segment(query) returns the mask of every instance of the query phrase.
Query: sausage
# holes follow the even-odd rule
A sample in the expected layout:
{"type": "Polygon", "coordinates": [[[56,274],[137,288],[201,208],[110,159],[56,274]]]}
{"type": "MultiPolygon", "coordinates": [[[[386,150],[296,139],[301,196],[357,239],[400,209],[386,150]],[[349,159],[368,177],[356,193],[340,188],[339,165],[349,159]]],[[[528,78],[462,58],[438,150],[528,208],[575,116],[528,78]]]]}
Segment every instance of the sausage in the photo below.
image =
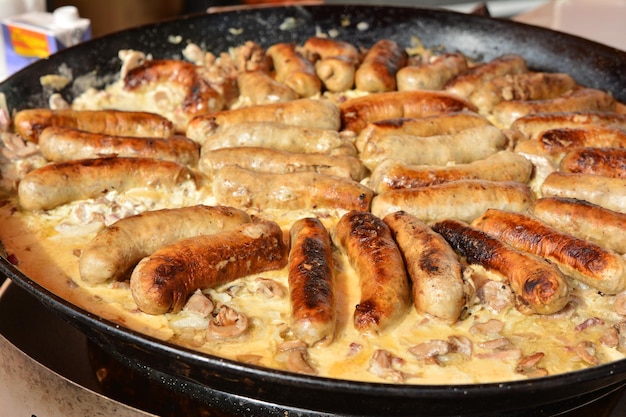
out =
{"type": "Polygon", "coordinates": [[[314,62],[334,57],[342,57],[356,65],[360,60],[360,54],[356,47],[350,43],[331,38],[314,36],[307,39],[302,48],[306,57],[311,61],[314,62]]]}
{"type": "Polygon", "coordinates": [[[581,88],[552,99],[523,101],[519,100],[504,101],[494,106],[492,113],[493,121],[497,126],[506,128],[510,127],[515,120],[525,115],[535,113],[558,112],[591,111],[600,111],[611,112],[615,110],[616,100],[609,94],[601,90],[589,88],[581,88]]]}
{"type": "Polygon", "coordinates": [[[333,342],[336,320],[334,281],[334,266],[331,248],[331,240],[329,232],[317,218],[303,218],[296,221],[290,229],[291,248],[289,254],[288,271],[288,278],[291,308],[291,329],[295,336],[309,345],[319,344],[328,345],[333,342]]]}
{"type": "Polygon", "coordinates": [[[190,295],[198,289],[212,288],[239,278],[271,270],[277,270],[286,266],[288,258],[288,248],[283,239],[283,232],[276,223],[267,221],[258,221],[243,224],[233,229],[210,235],[201,235],[183,239],[161,248],[141,260],[132,272],[130,279],[130,290],[139,309],[148,314],[163,314],[169,312],[175,313],[181,310],[190,295]]]}
{"type": "Polygon", "coordinates": [[[532,214],[546,223],[558,229],[584,239],[589,240],[617,253],[626,254],[626,248],[626,214],[613,211],[583,200],[560,197],[545,197],[536,200],[531,207],[532,214]]]}
{"type": "Polygon", "coordinates": [[[303,48],[304,54],[310,61],[314,63],[316,73],[327,90],[333,92],[339,92],[348,90],[353,88],[356,68],[361,59],[358,50],[350,43],[329,38],[315,37],[311,37],[304,43],[303,48]]]}
{"type": "Polygon", "coordinates": [[[305,127],[334,130],[339,130],[341,123],[339,106],[327,100],[305,99],[307,98],[286,102],[266,104],[221,111],[206,115],[196,117],[190,121],[186,132],[186,136],[202,144],[206,138],[220,128],[230,125],[235,125],[245,122],[272,122],[305,127]]]}
{"type": "Polygon", "coordinates": [[[58,110],[42,109],[27,109],[19,111],[15,115],[13,121],[15,131],[27,140],[37,143],[40,133],[47,127],[51,126],[72,128],[85,131],[116,136],[162,137],[170,137],[173,133],[173,124],[167,119],[154,113],[111,110],[80,110],[62,109],[58,110]]]}
{"type": "Polygon", "coordinates": [[[480,265],[489,271],[495,272],[505,277],[515,294],[528,306],[535,312],[539,314],[551,314],[559,311],[569,302],[569,287],[566,279],[557,267],[543,259],[526,252],[516,249],[500,239],[492,236],[467,224],[457,220],[447,219],[432,225],[434,231],[440,234],[470,264],[480,265]]]}
{"type": "Polygon", "coordinates": [[[575,81],[570,75],[563,73],[527,72],[528,73],[509,74],[497,77],[483,84],[469,96],[469,100],[484,114],[488,114],[493,110],[494,106],[503,101],[518,100],[541,100],[554,98],[564,94],[574,89],[577,85],[575,81]]]}
{"type": "Polygon", "coordinates": [[[397,87],[397,91],[420,90],[441,90],[447,82],[468,69],[467,59],[463,54],[457,53],[447,53],[436,55],[426,62],[415,65],[408,65],[399,69],[396,75],[397,87]]]}
{"type": "Polygon", "coordinates": [[[401,210],[408,212],[427,224],[448,218],[461,220],[469,222],[478,217],[488,208],[493,207],[516,211],[523,211],[531,204],[534,198],[530,187],[525,184],[515,182],[501,181],[471,180],[459,180],[425,187],[406,189],[392,190],[377,195],[372,199],[371,208],[372,213],[382,218],[391,213],[401,210]]]}
{"type": "Polygon", "coordinates": [[[466,110],[476,111],[475,107],[468,101],[448,93],[439,91],[397,91],[372,94],[350,99],[340,104],[341,121],[343,129],[352,131],[357,134],[370,123],[388,119],[423,117],[438,115],[466,110]]]}
{"type": "Polygon", "coordinates": [[[554,162],[558,164],[565,154],[570,151],[586,147],[626,147],[626,134],[623,130],[612,127],[591,125],[583,127],[566,127],[550,129],[544,131],[536,135],[536,139],[530,139],[519,142],[515,148],[516,151],[534,154],[547,154],[554,162]]]}
{"type": "Polygon", "coordinates": [[[250,217],[244,212],[232,207],[199,205],[180,208],[148,211],[121,219],[99,232],[81,251],[79,266],[80,274],[83,281],[92,285],[129,278],[132,268],[143,258],[151,254],[161,247],[192,236],[214,234],[251,221],[250,217]]]}
{"type": "Polygon", "coordinates": [[[121,192],[134,188],[148,187],[158,189],[171,189],[189,180],[194,180],[194,174],[189,168],[176,162],[142,158],[106,157],[102,158],[75,160],[50,164],[29,172],[20,182],[18,186],[18,198],[20,206],[26,210],[47,210],[74,201],[98,197],[114,190],[121,192]]]}
{"type": "Polygon", "coordinates": [[[576,173],[554,172],[547,176],[541,186],[541,190],[542,196],[566,197],[579,199],[588,201],[614,211],[626,213],[626,179],[622,178],[612,178],[588,174],[576,173]]]}
{"type": "Polygon", "coordinates": [[[239,99],[247,106],[251,106],[281,102],[286,102],[294,100],[298,98],[298,94],[291,88],[285,84],[277,81],[265,72],[260,70],[256,71],[241,72],[237,77],[237,84],[239,92],[239,99]]]}
{"type": "Polygon", "coordinates": [[[41,153],[48,161],[59,162],[77,159],[86,159],[106,156],[137,157],[151,158],[175,161],[185,165],[196,165],[200,155],[200,148],[197,143],[181,135],[174,135],[167,138],[160,138],[121,136],[114,136],[98,133],[87,132],[69,128],[52,126],[43,130],[39,137],[39,148],[41,153]]]}
{"type": "Polygon", "coordinates": [[[336,225],[332,234],[333,242],[346,253],[350,263],[360,278],[360,287],[361,293],[360,300],[355,309],[353,320],[355,328],[360,332],[368,334],[379,334],[395,324],[405,316],[410,306],[410,289],[402,255],[391,234],[389,227],[379,218],[368,212],[360,211],[350,211],[342,216],[336,225]]]}
{"type": "Polygon", "coordinates": [[[355,83],[357,90],[373,93],[392,91],[396,90],[396,75],[399,69],[406,65],[408,58],[408,54],[399,44],[392,40],[388,39],[381,39],[374,44],[367,52],[364,57],[355,74],[355,83]]]}
{"type": "Polygon", "coordinates": [[[127,72],[123,80],[123,88],[127,91],[140,93],[145,90],[154,88],[155,83],[159,84],[163,83],[170,84],[186,93],[181,102],[176,104],[180,107],[180,112],[188,118],[197,115],[221,110],[225,104],[225,97],[213,88],[201,75],[199,71],[202,67],[186,61],[173,59],[155,59],[145,61],[140,65],[127,72]]]}
{"type": "Polygon", "coordinates": [[[520,55],[503,55],[490,61],[478,64],[448,81],[444,86],[444,90],[464,98],[469,98],[472,93],[481,87],[483,83],[502,75],[511,74],[523,73],[528,71],[525,60],[520,55]]]}
{"type": "Polygon", "coordinates": [[[262,147],[297,153],[317,153],[335,155],[356,155],[356,149],[349,136],[335,130],[298,126],[272,122],[243,122],[235,125],[228,125],[221,127],[213,134],[205,138],[202,144],[202,152],[216,149],[238,147],[262,147]]]}
{"type": "Polygon", "coordinates": [[[560,162],[560,168],[561,172],[580,173],[599,175],[609,177],[626,179],[626,149],[622,148],[582,148],[567,153],[560,162]]]}
{"type": "Polygon", "coordinates": [[[501,130],[491,125],[484,125],[473,128],[469,128],[453,134],[424,137],[420,137],[409,135],[388,135],[371,139],[365,144],[360,157],[366,167],[373,171],[383,161],[391,159],[414,165],[445,165],[451,163],[470,163],[487,157],[506,148],[508,142],[506,137],[501,130]]]}
{"type": "Polygon", "coordinates": [[[220,204],[264,210],[269,209],[294,210],[307,209],[368,210],[373,196],[373,191],[357,182],[348,179],[310,172],[296,172],[287,174],[263,173],[253,171],[234,166],[226,166],[216,172],[213,181],[213,195],[220,204]]]}
{"type": "Polygon", "coordinates": [[[508,151],[500,151],[485,158],[466,164],[456,164],[448,166],[424,165],[412,165],[399,161],[391,159],[384,161],[373,170],[369,184],[378,194],[395,189],[423,187],[463,179],[479,179],[493,181],[514,181],[526,184],[530,179],[533,172],[533,164],[524,156],[508,151]]]}
{"type": "Polygon", "coordinates": [[[526,115],[517,119],[511,126],[511,129],[519,132],[525,139],[538,139],[542,133],[548,130],[567,128],[582,128],[589,129],[592,125],[594,129],[600,126],[610,127],[620,129],[626,129],[626,114],[621,114],[609,112],[589,111],[583,112],[566,112],[548,113],[546,112],[526,115]]]}
{"type": "Polygon", "coordinates": [[[621,256],[594,243],[560,231],[536,218],[525,214],[493,209],[489,209],[479,218],[472,222],[474,226],[520,250],[528,252],[547,259],[555,263],[565,274],[607,294],[616,294],[626,289],[626,263],[621,256]]]}
{"type": "Polygon", "coordinates": [[[290,152],[267,148],[253,147],[231,147],[204,151],[198,165],[201,171],[211,176],[218,170],[227,165],[234,165],[254,171],[281,174],[296,172],[313,172],[361,181],[369,173],[360,160],[356,156],[340,155],[334,156],[312,153],[308,154],[290,152]]]}
{"type": "Polygon", "coordinates": [[[271,59],[274,67],[276,80],[285,84],[295,91],[299,97],[311,97],[320,93],[322,85],[320,80],[316,74],[312,62],[310,61],[297,51],[295,45],[291,43],[275,43],[268,48],[266,52],[271,59]]]}
{"type": "Polygon", "coordinates": [[[416,118],[404,118],[388,119],[374,122],[369,124],[363,129],[360,132],[356,139],[355,144],[360,153],[369,139],[392,134],[403,134],[417,136],[432,136],[457,133],[465,129],[491,124],[486,118],[474,112],[468,111],[459,111],[445,114],[416,118]]]}
{"type": "Polygon", "coordinates": [[[428,226],[415,217],[403,211],[398,211],[384,217],[383,221],[388,225],[397,244],[403,256],[407,271],[412,283],[413,302],[417,311],[423,314],[428,314],[450,323],[458,321],[466,305],[471,292],[467,290],[467,285],[463,278],[463,269],[459,257],[445,240],[428,226]]]}

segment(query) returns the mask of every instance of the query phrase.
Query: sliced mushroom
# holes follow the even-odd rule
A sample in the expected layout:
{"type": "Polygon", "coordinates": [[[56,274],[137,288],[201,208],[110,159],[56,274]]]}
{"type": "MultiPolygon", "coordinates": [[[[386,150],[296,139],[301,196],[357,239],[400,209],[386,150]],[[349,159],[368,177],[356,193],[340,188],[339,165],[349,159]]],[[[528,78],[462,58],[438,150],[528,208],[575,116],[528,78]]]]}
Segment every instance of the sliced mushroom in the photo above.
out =
{"type": "Polygon", "coordinates": [[[473,352],[473,344],[472,340],[465,336],[458,336],[454,335],[447,338],[450,345],[450,351],[456,353],[460,354],[467,357],[471,357],[473,352]]]}
{"type": "Polygon", "coordinates": [[[414,355],[417,359],[426,361],[430,363],[435,363],[439,364],[438,357],[442,355],[448,354],[451,350],[451,346],[449,342],[444,340],[430,340],[409,348],[409,352],[414,355]]]}
{"type": "Polygon", "coordinates": [[[275,298],[283,299],[286,295],[286,290],[281,284],[274,280],[266,278],[257,278],[255,281],[258,286],[256,292],[260,293],[269,298],[275,298]]]}
{"type": "Polygon", "coordinates": [[[516,368],[516,372],[527,376],[531,378],[540,377],[548,375],[547,369],[537,366],[539,362],[546,355],[542,352],[536,352],[532,354],[522,357],[518,364],[516,368]]]}
{"type": "Polygon", "coordinates": [[[208,317],[213,311],[215,306],[212,300],[200,290],[198,288],[191,296],[183,308],[184,311],[192,311],[197,312],[201,314],[205,317],[208,317]]]}
{"type": "Polygon", "coordinates": [[[487,280],[478,288],[476,293],[479,299],[487,308],[495,313],[499,313],[514,305],[515,299],[514,295],[510,287],[506,283],[492,280],[487,280]]]}
{"type": "Polygon", "coordinates": [[[121,69],[120,74],[121,79],[124,79],[128,73],[128,72],[137,67],[141,66],[145,61],[147,57],[146,57],[145,53],[139,51],[133,50],[121,50],[118,52],[118,56],[122,61],[122,65],[121,69]]]}
{"type": "Polygon", "coordinates": [[[614,309],[618,314],[626,316],[626,291],[623,291],[615,296],[614,302],[613,307],[614,305],[614,309]]]}
{"type": "Polygon", "coordinates": [[[590,365],[599,365],[599,360],[596,355],[597,355],[597,351],[596,347],[592,342],[588,341],[584,341],[577,344],[574,349],[576,355],[580,358],[586,363],[590,365]]]}
{"type": "Polygon", "coordinates": [[[504,327],[504,323],[502,321],[495,319],[491,319],[487,321],[480,323],[480,322],[475,324],[469,329],[471,334],[481,334],[485,335],[496,334],[502,331],[504,327]]]}
{"type": "Polygon", "coordinates": [[[381,378],[395,382],[404,382],[404,374],[400,371],[394,368],[394,365],[403,362],[403,360],[387,351],[382,349],[377,349],[373,354],[370,360],[368,370],[371,373],[381,378]]]}
{"type": "Polygon", "coordinates": [[[315,375],[318,373],[316,369],[311,366],[308,361],[308,355],[307,346],[305,342],[298,340],[292,340],[281,343],[278,347],[279,351],[287,353],[287,367],[290,371],[304,374],[315,375]]]}
{"type": "Polygon", "coordinates": [[[209,323],[208,332],[207,332],[210,337],[219,338],[226,338],[235,337],[241,335],[247,331],[249,326],[249,319],[243,314],[238,312],[232,308],[225,305],[220,305],[218,313],[209,323]]]}

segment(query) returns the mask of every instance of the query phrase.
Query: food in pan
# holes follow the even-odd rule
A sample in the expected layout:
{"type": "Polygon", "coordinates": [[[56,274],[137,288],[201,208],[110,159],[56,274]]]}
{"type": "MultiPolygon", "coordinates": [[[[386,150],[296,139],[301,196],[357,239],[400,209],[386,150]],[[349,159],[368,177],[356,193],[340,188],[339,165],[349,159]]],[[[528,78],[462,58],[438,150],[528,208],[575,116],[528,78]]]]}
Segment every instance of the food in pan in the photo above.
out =
{"type": "Polygon", "coordinates": [[[44,286],[78,306],[134,330],[202,352],[265,367],[340,379],[412,384],[481,383],[543,377],[626,358],[625,157],[626,113],[609,93],[577,84],[568,74],[534,71],[520,55],[508,54],[483,63],[460,54],[432,51],[383,39],[365,46],[317,35],[302,44],[275,44],[265,48],[251,41],[227,51],[202,51],[198,45],[187,45],[180,59],[151,59],[148,51],[120,51],[120,79],[99,90],[89,89],[72,101],[52,100],[50,109],[24,109],[8,116],[14,123],[2,135],[0,237],[11,262],[44,286]]]}

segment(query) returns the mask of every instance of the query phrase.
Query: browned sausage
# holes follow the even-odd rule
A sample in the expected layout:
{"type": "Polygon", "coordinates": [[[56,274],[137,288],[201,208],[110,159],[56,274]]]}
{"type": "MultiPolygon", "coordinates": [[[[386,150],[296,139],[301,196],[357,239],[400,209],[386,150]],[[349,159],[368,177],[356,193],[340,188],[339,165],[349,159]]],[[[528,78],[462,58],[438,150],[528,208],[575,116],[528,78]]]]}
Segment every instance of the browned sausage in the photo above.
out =
{"type": "Polygon", "coordinates": [[[626,254],[626,214],[610,210],[583,200],[558,197],[545,197],[536,200],[531,208],[532,214],[554,227],[583,239],[590,240],[606,248],[621,254],[626,254]]]}
{"type": "Polygon", "coordinates": [[[355,144],[358,150],[362,152],[366,143],[370,140],[387,135],[408,135],[425,137],[458,133],[462,130],[490,124],[486,118],[474,112],[468,111],[460,111],[418,118],[399,118],[376,121],[367,125],[358,135],[355,144]]]}
{"type": "Polygon", "coordinates": [[[295,91],[285,84],[277,81],[264,71],[250,71],[241,73],[237,77],[237,82],[239,93],[239,98],[245,106],[251,106],[281,102],[287,102],[297,99],[298,95],[295,91]]]}
{"type": "Polygon", "coordinates": [[[405,316],[410,306],[410,292],[408,279],[401,253],[392,236],[389,227],[380,219],[368,212],[360,211],[350,211],[341,217],[334,230],[333,240],[337,246],[343,248],[360,279],[361,297],[354,314],[354,327],[362,333],[377,334],[395,324],[405,316]]]}
{"type": "Polygon", "coordinates": [[[174,161],[187,165],[196,165],[200,155],[200,148],[197,143],[183,136],[175,135],[165,138],[136,137],[128,136],[114,136],[98,133],[92,133],[64,127],[48,127],[41,132],[39,139],[39,147],[42,154],[48,161],[59,162],[77,159],[97,158],[105,156],[140,157],[160,159],[174,161]]]}
{"type": "Polygon", "coordinates": [[[322,83],[316,74],[312,62],[310,61],[297,51],[295,45],[291,43],[277,43],[270,46],[267,50],[267,55],[272,59],[276,80],[285,84],[295,91],[299,97],[311,97],[321,92],[322,83]]]}
{"type": "Polygon", "coordinates": [[[494,106],[503,101],[518,100],[542,100],[554,98],[573,90],[577,85],[575,81],[570,75],[562,73],[528,72],[529,73],[509,74],[497,77],[485,83],[471,94],[469,99],[482,113],[487,114],[491,112],[494,106]]]}
{"type": "MultiPolygon", "coordinates": [[[[621,114],[609,112],[587,111],[585,112],[574,112],[542,113],[530,114],[517,119],[511,126],[511,129],[517,131],[525,138],[534,140],[539,138],[543,132],[550,130],[557,129],[576,128],[595,129],[599,126],[603,126],[611,128],[626,129],[626,114],[621,114]]],[[[598,144],[597,146],[608,146],[598,144]]],[[[594,136],[598,133],[594,133],[594,136]]]]}
{"type": "Polygon", "coordinates": [[[289,272],[288,277],[291,306],[291,328],[295,336],[309,345],[319,344],[328,346],[333,340],[336,321],[334,286],[334,270],[330,234],[321,222],[315,218],[303,218],[295,222],[290,229],[291,245],[289,256],[289,272]]]}
{"type": "Polygon", "coordinates": [[[270,270],[277,270],[286,266],[288,258],[288,248],[283,239],[283,232],[275,222],[258,222],[241,224],[234,229],[211,235],[203,235],[183,239],[163,247],[140,261],[133,271],[130,280],[131,293],[139,309],[148,314],[161,314],[180,311],[191,294],[198,289],[210,288],[250,275],[270,270]]]}
{"type": "Polygon", "coordinates": [[[388,119],[424,117],[437,115],[465,110],[477,110],[470,102],[457,96],[441,91],[419,91],[386,92],[368,95],[347,100],[340,105],[342,125],[344,129],[358,133],[370,123],[388,119]]]}
{"type": "Polygon", "coordinates": [[[433,225],[433,230],[442,235],[450,245],[464,257],[469,264],[476,264],[505,277],[520,299],[538,314],[551,314],[559,311],[569,302],[569,287],[566,279],[554,265],[538,257],[516,249],[497,238],[457,220],[450,219],[439,222],[433,225]]]}
{"type": "Polygon", "coordinates": [[[346,178],[350,178],[356,181],[361,181],[367,174],[367,170],[359,158],[355,156],[341,155],[332,156],[318,153],[297,153],[268,148],[256,147],[230,147],[204,151],[197,167],[202,171],[212,176],[214,172],[228,165],[234,165],[254,171],[281,174],[296,172],[312,172],[346,178]]]}
{"type": "Polygon", "coordinates": [[[622,178],[613,178],[581,173],[552,172],[545,179],[541,185],[540,189],[543,196],[550,196],[576,198],[590,202],[618,212],[626,213],[626,179],[622,178]]]}
{"type": "Polygon", "coordinates": [[[371,210],[377,216],[382,217],[399,210],[406,211],[428,224],[432,222],[449,218],[461,220],[469,222],[482,214],[487,208],[494,207],[519,211],[525,210],[532,202],[534,198],[530,187],[523,183],[503,181],[469,180],[459,180],[425,187],[406,189],[391,190],[377,195],[372,199],[371,210]]]}
{"type": "Polygon", "coordinates": [[[226,102],[224,96],[214,89],[199,73],[200,66],[182,60],[168,59],[156,59],[154,60],[146,60],[143,64],[128,71],[123,81],[125,91],[140,92],[147,88],[151,88],[156,83],[167,83],[181,89],[186,93],[180,104],[181,112],[189,118],[198,115],[221,110],[226,102]]]}
{"type": "Polygon", "coordinates": [[[172,189],[184,182],[195,178],[193,172],[187,167],[176,162],[142,158],[104,157],[106,158],[86,159],[55,163],[41,167],[30,172],[21,180],[18,186],[18,198],[21,207],[27,210],[48,210],[63,204],[78,200],[98,197],[114,190],[121,192],[134,188],[147,187],[166,190],[172,189]]]}
{"type": "Polygon", "coordinates": [[[444,89],[461,97],[467,98],[484,83],[496,77],[508,74],[524,73],[528,70],[524,59],[518,55],[505,55],[486,62],[477,64],[466,71],[451,79],[444,85],[444,89]]]}
{"type": "Polygon", "coordinates": [[[463,54],[457,53],[445,53],[447,54],[436,55],[426,62],[421,63],[417,65],[408,65],[398,70],[396,77],[398,91],[417,90],[441,90],[448,81],[454,77],[467,70],[467,59],[463,54]]]}
{"type": "Polygon", "coordinates": [[[348,179],[310,172],[296,172],[287,174],[265,173],[248,170],[235,166],[226,166],[216,172],[213,181],[213,193],[219,204],[264,210],[269,209],[296,210],[304,209],[313,210],[319,209],[324,210],[368,210],[373,194],[372,190],[358,182],[348,179]]]}
{"type": "Polygon", "coordinates": [[[161,116],[152,113],[142,112],[134,112],[114,110],[85,110],[81,111],[68,109],[57,110],[41,109],[27,109],[17,112],[14,118],[14,125],[15,131],[27,140],[37,143],[40,134],[45,128],[50,126],[71,128],[91,132],[117,136],[164,137],[170,137],[173,133],[173,123],[161,116]]]}
{"type": "Polygon", "coordinates": [[[304,53],[314,64],[316,73],[327,90],[334,92],[339,92],[351,89],[354,85],[356,67],[360,61],[360,55],[356,47],[349,43],[334,39],[318,37],[311,37],[304,43],[303,48],[304,53]]]}
{"type": "Polygon", "coordinates": [[[220,127],[235,125],[246,122],[271,122],[313,128],[339,130],[341,123],[339,107],[328,100],[306,99],[299,99],[286,102],[274,103],[234,109],[221,111],[207,115],[199,116],[190,121],[186,132],[186,136],[200,143],[204,142],[206,138],[217,131],[220,127]]]}
{"type": "Polygon", "coordinates": [[[390,227],[393,236],[403,255],[408,274],[412,282],[413,303],[418,312],[431,315],[448,322],[453,323],[459,319],[471,294],[463,278],[463,270],[460,259],[446,241],[428,226],[415,217],[403,211],[399,211],[386,216],[383,220],[390,227]]]}
{"type": "Polygon", "coordinates": [[[494,123],[500,127],[507,128],[511,126],[514,121],[523,116],[534,113],[557,112],[592,111],[598,111],[611,112],[615,110],[616,100],[609,94],[601,90],[589,88],[581,88],[552,99],[522,101],[524,100],[514,100],[501,102],[494,107],[492,112],[494,123]]]}
{"type": "Polygon", "coordinates": [[[307,39],[303,46],[303,50],[308,59],[314,62],[328,58],[340,56],[355,64],[359,62],[360,58],[360,54],[356,47],[350,43],[326,37],[319,37],[315,36],[307,39]]]}
{"type": "Polygon", "coordinates": [[[609,177],[626,179],[626,149],[622,148],[582,148],[567,153],[560,162],[560,170],[564,172],[594,174],[609,177]]]}
{"type": "Polygon", "coordinates": [[[79,268],[82,280],[90,284],[95,284],[128,278],[133,267],[144,257],[149,255],[161,247],[191,236],[214,234],[251,221],[246,213],[233,207],[196,205],[187,207],[149,211],[121,219],[99,232],[81,251],[79,268]]]}
{"type": "Polygon", "coordinates": [[[423,187],[453,181],[467,179],[479,179],[493,181],[514,181],[522,183],[528,182],[533,172],[533,164],[525,157],[509,151],[501,151],[488,157],[466,164],[456,164],[448,166],[426,165],[411,165],[400,161],[389,159],[383,162],[373,170],[369,184],[378,194],[395,189],[423,187]]]}
{"type": "Polygon", "coordinates": [[[564,273],[590,286],[608,294],[616,294],[626,289],[626,263],[621,256],[592,242],[578,238],[572,235],[562,232],[538,219],[525,214],[493,209],[488,209],[484,215],[474,221],[474,225],[489,234],[502,240],[519,249],[545,258],[557,264],[564,273]]]}
{"type": "Polygon", "coordinates": [[[407,62],[408,56],[406,52],[399,44],[392,40],[388,39],[383,39],[378,41],[368,50],[356,71],[355,76],[355,85],[358,90],[374,93],[392,91],[396,90],[396,75],[399,69],[405,66],[407,62]]]}

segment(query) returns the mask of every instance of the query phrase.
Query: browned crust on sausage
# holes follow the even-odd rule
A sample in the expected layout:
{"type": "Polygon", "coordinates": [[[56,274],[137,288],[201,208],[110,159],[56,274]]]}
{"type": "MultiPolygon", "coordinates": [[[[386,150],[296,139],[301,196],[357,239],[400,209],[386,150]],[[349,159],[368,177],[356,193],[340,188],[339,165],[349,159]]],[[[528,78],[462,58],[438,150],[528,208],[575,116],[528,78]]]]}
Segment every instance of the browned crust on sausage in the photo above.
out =
{"type": "Polygon", "coordinates": [[[567,282],[558,269],[548,262],[538,257],[520,251],[500,240],[462,222],[450,219],[439,222],[432,226],[435,231],[443,236],[453,248],[457,251],[471,264],[478,264],[489,270],[495,271],[506,277],[517,296],[537,313],[544,314],[550,314],[559,311],[567,304],[569,297],[569,290],[567,282]]]}
{"type": "Polygon", "coordinates": [[[622,148],[582,148],[567,153],[560,162],[560,170],[564,172],[592,174],[615,178],[626,178],[626,149],[622,148]]]}
{"type": "Polygon", "coordinates": [[[154,113],[116,110],[78,110],[64,109],[60,110],[40,109],[27,109],[17,112],[13,119],[15,131],[27,140],[37,143],[40,133],[47,127],[51,126],[72,128],[90,132],[121,136],[170,137],[173,132],[173,124],[165,118],[154,113]]]}
{"type": "Polygon", "coordinates": [[[69,128],[52,126],[43,130],[39,137],[39,147],[42,154],[48,161],[59,162],[77,159],[95,158],[104,156],[141,157],[176,161],[186,165],[196,165],[200,155],[200,149],[197,143],[181,135],[173,135],[167,138],[149,137],[115,136],[98,133],[87,132],[69,128]]]}
{"type": "Polygon", "coordinates": [[[331,343],[334,337],[336,318],[334,287],[334,268],[332,255],[330,235],[320,220],[313,218],[304,218],[294,222],[290,230],[291,246],[289,256],[288,279],[290,292],[291,310],[291,327],[296,337],[310,345],[317,344],[327,345],[331,343]]]}
{"type": "Polygon", "coordinates": [[[367,52],[364,57],[355,74],[355,85],[358,90],[374,93],[392,91],[396,89],[396,75],[399,69],[406,65],[408,58],[406,51],[395,41],[388,39],[381,39],[374,44],[367,52]]]}
{"type": "Polygon", "coordinates": [[[357,330],[364,333],[380,333],[404,317],[410,305],[410,290],[402,256],[392,236],[388,226],[380,219],[368,212],[356,211],[350,211],[344,215],[336,225],[333,235],[333,241],[346,252],[351,264],[360,278],[361,298],[355,309],[353,324],[357,330]]]}
{"type": "Polygon", "coordinates": [[[267,55],[271,58],[274,67],[276,80],[285,84],[295,91],[299,97],[310,97],[320,93],[322,85],[320,80],[316,74],[312,62],[297,51],[295,44],[289,43],[278,43],[270,46],[267,50],[267,55]]]}
{"type": "Polygon", "coordinates": [[[473,225],[487,233],[504,241],[510,245],[519,249],[550,260],[556,263],[563,272],[595,288],[608,294],[615,294],[626,289],[626,266],[620,256],[593,243],[563,232],[529,215],[493,209],[488,209],[484,215],[474,221],[473,225]]]}
{"type": "Polygon", "coordinates": [[[198,289],[211,288],[242,277],[266,271],[280,269],[287,264],[288,248],[283,239],[283,232],[276,223],[266,221],[244,224],[235,229],[212,235],[203,235],[184,239],[162,248],[140,261],[131,275],[130,283],[131,293],[139,309],[148,314],[160,314],[180,311],[191,294],[198,289]]]}
{"type": "Polygon", "coordinates": [[[358,134],[368,123],[389,119],[424,117],[466,110],[476,111],[474,106],[468,101],[452,94],[440,91],[421,91],[386,92],[368,95],[348,100],[340,105],[342,124],[343,129],[352,131],[358,134]]]}

